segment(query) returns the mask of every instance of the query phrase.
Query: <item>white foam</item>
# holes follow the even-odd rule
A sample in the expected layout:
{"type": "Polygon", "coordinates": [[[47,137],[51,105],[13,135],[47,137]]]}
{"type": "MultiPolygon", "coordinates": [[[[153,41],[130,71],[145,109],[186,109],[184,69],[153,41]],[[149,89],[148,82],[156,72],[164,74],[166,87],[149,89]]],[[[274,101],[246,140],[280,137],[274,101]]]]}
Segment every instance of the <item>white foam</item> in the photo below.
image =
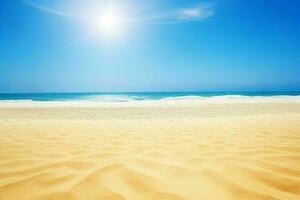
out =
{"type": "Polygon", "coordinates": [[[198,104],[230,104],[271,103],[300,103],[300,96],[251,96],[233,95],[213,96],[211,97],[195,96],[169,97],[158,100],[151,100],[144,98],[142,101],[140,97],[120,96],[96,96],[92,98],[83,99],[79,100],[55,101],[43,101],[21,100],[4,100],[0,101],[0,108],[15,107],[19,108],[46,107],[134,107],[169,106],[186,105],[186,106],[198,104]]]}
{"type": "Polygon", "coordinates": [[[137,100],[134,96],[122,95],[92,95],[94,96],[89,96],[81,99],[81,101],[85,101],[98,102],[129,102],[137,100]]]}

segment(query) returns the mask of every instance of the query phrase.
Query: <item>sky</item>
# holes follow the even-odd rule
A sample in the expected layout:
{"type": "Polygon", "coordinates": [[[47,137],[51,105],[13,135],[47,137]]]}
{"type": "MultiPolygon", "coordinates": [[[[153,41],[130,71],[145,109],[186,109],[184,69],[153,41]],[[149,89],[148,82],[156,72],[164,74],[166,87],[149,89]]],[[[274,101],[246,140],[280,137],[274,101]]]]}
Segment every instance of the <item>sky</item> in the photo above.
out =
{"type": "Polygon", "coordinates": [[[300,91],[300,0],[253,0],[249,1],[239,0],[154,0],[150,1],[134,0],[85,0],[1,0],[0,5],[0,93],[69,92],[131,92],[218,91],[300,91]]]}

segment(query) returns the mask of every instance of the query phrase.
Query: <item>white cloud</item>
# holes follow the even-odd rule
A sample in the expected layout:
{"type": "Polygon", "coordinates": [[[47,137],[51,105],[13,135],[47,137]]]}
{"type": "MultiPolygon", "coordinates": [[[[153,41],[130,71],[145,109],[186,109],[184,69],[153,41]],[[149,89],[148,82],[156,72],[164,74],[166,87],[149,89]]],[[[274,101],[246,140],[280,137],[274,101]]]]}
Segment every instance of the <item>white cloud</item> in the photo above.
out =
{"type": "Polygon", "coordinates": [[[187,20],[194,19],[202,19],[210,17],[214,15],[214,9],[213,11],[212,7],[193,7],[191,8],[184,8],[179,11],[178,12],[178,18],[187,20]]]}
{"type": "Polygon", "coordinates": [[[38,10],[55,15],[61,16],[65,17],[74,18],[85,20],[88,20],[88,18],[82,16],[76,15],[72,13],[55,9],[51,8],[48,7],[40,4],[38,4],[29,0],[22,0],[24,3],[38,10]]]}
{"type": "MultiPolygon", "coordinates": [[[[134,23],[157,24],[171,24],[184,23],[203,20],[210,17],[214,16],[214,4],[204,3],[193,6],[167,10],[159,13],[155,13],[147,16],[137,16],[129,18],[123,21],[126,23],[134,23]]],[[[32,0],[22,0],[23,2],[32,7],[41,11],[56,15],[83,20],[87,20],[92,21],[96,20],[91,17],[64,11],[51,8],[41,4],[36,3],[36,1],[32,0]]]]}
{"type": "Polygon", "coordinates": [[[180,13],[180,17],[185,19],[188,18],[197,18],[202,15],[201,12],[201,10],[199,9],[191,8],[189,9],[183,9],[180,13]]]}
{"type": "Polygon", "coordinates": [[[177,10],[175,18],[177,18],[176,20],[180,22],[185,22],[202,20],[213,16],[214,14],[214,6],[211,4],[204,4],[200,5],[192,7],[182,8],[178,10],[177,10]]]}
{"type": "Polygon", "coordinates": [[[195,6],[186,7],[169,10],[160,13],[156,13],[150,16],[146,16],[141,18],[137,18],[136,20],[137,22],[153,24],[173,24],[184,23],[203,20],[213,16],[215,12],[214,9],[214,4],[210,4],[206,3],[207,4],[199,4],[195,6]]]}

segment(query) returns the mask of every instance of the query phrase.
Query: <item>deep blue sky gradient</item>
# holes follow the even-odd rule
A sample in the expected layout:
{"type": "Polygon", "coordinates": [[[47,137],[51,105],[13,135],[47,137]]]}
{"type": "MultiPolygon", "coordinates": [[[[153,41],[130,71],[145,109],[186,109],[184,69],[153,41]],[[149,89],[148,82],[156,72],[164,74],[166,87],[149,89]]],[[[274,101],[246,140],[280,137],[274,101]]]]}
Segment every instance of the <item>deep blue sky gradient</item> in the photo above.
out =
{"type": "MultiPolygon", "coordinates": [[[[39,11],[25,4],[19,0],[1,0],[0,5],[0,93],[11,92],[127,92],[138,91],[300,91],[300,0],[215,0],[214,16],[197,22],[169,25],[154,25],[140,24],[130,28],[123,37],[109,44],[102,39],[89,34],[82,24],[74,19],[66,18],[39,11]]],[[[170,1],[166,0],[166,5],[174,7],[181,5],[184,1],[176,0],[170,1]]],[[[185,1],[195,3],[200,1],[185,1]]]]}

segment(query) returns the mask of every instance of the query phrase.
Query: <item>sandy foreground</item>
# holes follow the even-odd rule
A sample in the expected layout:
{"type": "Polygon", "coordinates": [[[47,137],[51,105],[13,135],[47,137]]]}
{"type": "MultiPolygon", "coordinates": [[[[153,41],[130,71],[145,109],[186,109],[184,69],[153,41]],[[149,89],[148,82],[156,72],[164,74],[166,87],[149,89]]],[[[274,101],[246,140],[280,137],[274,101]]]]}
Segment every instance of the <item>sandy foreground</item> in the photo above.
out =
{"type": "Polygon", "coordinates": [[[0,200],[76,200],[117,200],[121,199],[134,200],[224,200],[278,200],[300,200],[300,99],[281,98],[254,99],[234,99],[226,102],[219,99],[211,101],[185,100],[119,103],[68,103],[56,102],[52,103],[34,102],[0,102],[0,200]]]}

